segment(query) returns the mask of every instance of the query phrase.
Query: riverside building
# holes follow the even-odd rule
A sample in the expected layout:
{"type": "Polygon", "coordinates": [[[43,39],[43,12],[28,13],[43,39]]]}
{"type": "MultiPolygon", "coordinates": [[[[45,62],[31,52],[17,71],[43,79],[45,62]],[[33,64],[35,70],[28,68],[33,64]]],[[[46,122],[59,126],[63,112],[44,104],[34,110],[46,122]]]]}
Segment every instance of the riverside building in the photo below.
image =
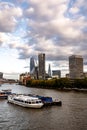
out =
{"type": "Polygon", "coordinates": [[[52,78],[58,78],[56,79],[61,78],[61,71],[59,70],[52,70],[52,78]]]}
{"type": "Polygon", "coordinates": [[[83,77],[83,60],[82,56],[78,55],[73,55],[69,57],[69,74],[71,79],[82,79],[83,77]]]}

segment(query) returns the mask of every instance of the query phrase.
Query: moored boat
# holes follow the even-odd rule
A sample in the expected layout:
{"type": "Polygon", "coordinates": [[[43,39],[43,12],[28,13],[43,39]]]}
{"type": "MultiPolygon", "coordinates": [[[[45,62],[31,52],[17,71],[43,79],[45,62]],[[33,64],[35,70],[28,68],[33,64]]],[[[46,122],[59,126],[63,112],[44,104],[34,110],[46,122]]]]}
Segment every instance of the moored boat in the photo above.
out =
{"type": "Polygon", "coordinates": [[[32,94],[27,94],[33,97],[38,97],[40,100],[41,98],[41,100],[44,104],[44,106],[62,106],[62,101],[61,101],[58,99],[53,99],[53,98],[48,96],[44,96],[32,94]]]}
{"type": "Polygon", "coordinates": [[[39,98],[26,95],[20,94],[16,95],[18,94],[12,94],[14,95],[9,95],[8,98],[8,102],[11,103],[24,107],[35,108],[41,108],[44,104],[43,103],[39,98]]]}
{"type": "Polygon", "coordinates": [[[0,99],[7,99],[7,97],[8,95],[2,92],[0,92],[0,99]]]}
{"type": "Polygon", "coordinates": [[[9,89],[2,89],[3,92],[7,94],[11,94],[11,91],[13,90],[9,89]]]}
{"type": "Polygon", "coordinates": [[[12,94],[11,93],[11,89],[7,89],[5,90],[1,90],[0,93],[0,99],[7,99],[8,95],[12,94]]]}

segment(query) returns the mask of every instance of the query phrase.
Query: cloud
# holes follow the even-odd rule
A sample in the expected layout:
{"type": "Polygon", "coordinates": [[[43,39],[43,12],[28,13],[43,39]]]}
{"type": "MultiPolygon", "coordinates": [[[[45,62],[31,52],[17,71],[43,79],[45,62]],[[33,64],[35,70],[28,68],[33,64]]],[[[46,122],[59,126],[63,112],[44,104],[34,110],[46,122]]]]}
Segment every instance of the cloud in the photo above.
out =
{"type": "MultiPolygon", "coordinates": [[[[52,1],[46,0],[42,2],[41,0],[35,1],[37,0],[30,0],[28,1],[31,6],[25,11],[27,15],[25,16],[29,19],[27,19],[28,25],[31,29],[31,35],[35,38],[38,43],[36,45],[39,51],[41,50],[45,51],[47,50],[47,46],[49,45],[50,46],[48,49],[51,53],[51,45],[53,49],[56,47],[57,46],[64,45],[64,44],[67,45],[68,50],[70,49],[70,45],[74,45],[77,46],[76,43],[77,43],[79,47],[80,45],[79,43],[81,40],[82,42],[85,37],[84,31],[82,31],[86,28],[87,24],[86,19],[85,21],[85,16],[80,15],[76,14],[79,12],[80,8],[80,6],[77,7],[71,7],[69,10],[67,9],[69,8],[69,4],[68,0],[63,1],[65,0],[59,1],[58,0],[52,1]],[[71,17],[69,16],[68,18],[65,14],[67,13],[67,14],[71,12],[74,16],[75,15],[74,19],[71,17]],[[57,39],[56,44],[56,46],[55,45],[55,40],[53,44],[53,46],[51,40],[55,38],[57,39]],[[44,46],[42,45],[46,43],[48,44],[48,45],[44,46]],[[41,41],[41,43],[39,43],[38,39],[42,40],[41,41]],[[45,40],[43,42],[43,36],[45,40]],[[34,37],[36,35],[37,33],[37,37],[34,37]],[[70,41],[70,43],[68,42],[67,44],[67,41],[70,41]],[[68,12],[67,11],[67,10],[70,11],[68,12]],[[32,8],[32,11],[30,11],[31,10],[32,8]],[[60,41],[61,38],[61,43],[60,41]],[[69,45],[69,49],[68,47],[69,45]],[[29,12],[28,11],[29,9],[29,12]],[[49,40],[49,43],[48,42],[49,40]]],[[[80,5],[80,3],[78,4],[80,5]]],[[[56,49],[57,51],[57,48],[56,49]]]]}
{"type": "MultiPolygon", "coordinates": [[[[30,0],[31,7],[30,7],[25,11],[27,15],[26,15],[28,19],[28,25],[31,29],[32,34],[35,35],[37,34],[40,37],[45,37],[49,39],[49,38],[53,39],[51,38],[57,37],[61,38],[66,41],[67,39],[71,39],[74,40],[80,38],[80,40],[83,40],[84,36],[83,30],[87,25],[87,21],[86,23],[85,18],[86,17],[82,16],[77,17],[79,18],[73,19],[69,17],[66,17],[65,14],[67,12],[68,6],[68,0],[62,1],[61,2],[57,0],[53,2],[49,2],[49,0],[43,2],[40,0],[36,1],[34,0],[30,0]],[[27,10],[30,10],[32,9],[33,11],[29,11],[29,12],[29,14],[27,10]],[[32,18],[31,16],[32,14],[32,18]],[[31,12],[31,15],[30,13],[31,12]]],[[[78,12],[79,8],[74,7],[74,8],[72,7],[70,11],[75,13],[78,12]]]]}
{"type": "Polygon", "coordinates": [[[20,18],[22,15],[22,9],[19,7],[15,7],[13,4],[5,2],[0,2],[0,32],[10,32],[14,31],[14,30],[16,26],[18,21],[17,22],[17,18],[20,18]]]}
{"type": "Polygon", "coordinates": [[[9,41],[9,36],[7,34],[0,32],[0,41],[2,44],[3,46],[4,44],[5,43],[9,41]]]}
{"type": "Polygon", "coordinates": [[[28,58],[33,55],[34,57],[38,55],[38,53],[42,52],[46,54],[46,59],[49,61],[59,62],[59,64],[64,64],[66,60],[67,62],[69,56],[73,54],[78,54],[82,55],[86,60],[86,55],[87,45],[86,47],[87,40],[87,36],[86,38],[87,32],[87,13],[86,15],[87,9],[87,1],[85,0],[75,0],[77,1],[69,0],[17,0],[15,1],[13,0],[14,3],[2,2],[0,4],[0,32],[1,30],[0,37],[0,41],[5,44],[9,44],[8,45],[11,49],[15,49],[17,50],[19,55],[18,58],[20,59],[24,59],[28,58]],[[5,21],[7,22],[2,22],[5,21]],[[13,32],[15,33],[10,33],[13,32]]]}
{"type": "MultiPolygon", "coordinates": [[[[27,47],[24,46],[26,45],[23,45],[23,47],[20,45],[14,47],[18,50],[19,50],[19,58],[24,58],[29,56],[33,54],[34,53],[35,55],[39,53],[39,52],[43,52],[46,53],[48,58],[46,59],[54,60],[65,59],[62,57],[65,57],[65,53],[68,56],[75,53],[79,51],[78,49],[85,45],[85,44],[87,40],[86,35],[84,32],[85,27],[86,29],[87,24],[85,16],[82,15],[80,6],[84,4],[81,3],[86,1],[79,2],[79,1],[74,2],[74,3],[70,8],[69,5],[69,1],[67,0],[57,0],[53,1],[45,0],[44,1],[40,0],[28,0],[22,2],[26,2],[29,4],[23,13],[25,18],[25,22],[27,22],[27,26],[28,32],[26,38],[28,40],[25,44],[27,44],[27,47]],[[74,16],[66,16],[69,15],[70,15],[70,13],[74,16]],[[85,38],[85,43],[84,41],[85,38]],[[78,3],[78,7],[77,5],[78,3]]],[[[81,49],[80,50],[81,54],[85,55],[81,49]]]]}
{"type": "Polygon", "coordinates": [[[72,7],[70,10],[71,13],[74,14],[79,12],[79,9],[76,7],[72,7]]]}

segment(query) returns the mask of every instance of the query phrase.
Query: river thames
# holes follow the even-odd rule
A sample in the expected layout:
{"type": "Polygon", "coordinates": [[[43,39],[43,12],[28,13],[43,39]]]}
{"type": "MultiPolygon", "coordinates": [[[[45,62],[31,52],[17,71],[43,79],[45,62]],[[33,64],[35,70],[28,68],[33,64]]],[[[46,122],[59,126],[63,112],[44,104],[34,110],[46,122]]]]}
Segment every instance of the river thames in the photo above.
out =
{"type": "Polygon", "coordinates": [[[0,88],[0,90],[5,89],[12,89],[13,94],[14,93],[18,93],[35,94],[45,96],[52,96],[53,98],[57,98],[62,101],[62,106],[54,106],[44,107],[40,109],[23,108],[23,107],[8,103],[6,99],[0,99],[0,130],[87,130],[87,93],[79,92],[62,92],[57,90],[49,89],[31,88],[26,87],[18,85],[12,84],[3,84],[0,88]]]}

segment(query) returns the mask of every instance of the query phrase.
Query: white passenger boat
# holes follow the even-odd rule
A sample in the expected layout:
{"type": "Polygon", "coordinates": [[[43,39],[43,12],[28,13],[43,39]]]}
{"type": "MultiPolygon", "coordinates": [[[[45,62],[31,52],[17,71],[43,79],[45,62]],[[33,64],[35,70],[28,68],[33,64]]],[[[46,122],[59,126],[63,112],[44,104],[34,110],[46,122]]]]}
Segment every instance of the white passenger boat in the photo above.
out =
{"type": "Polygon", "coordinates": [[[20,95],[14,94],[16,95],[9,95],[8,98],[8,102],[18,105],[25,107],[34,108],[40,108],[44,105],[41,99],[40,99],[36,97],[29,96],[25,95],[20,95]]]}

